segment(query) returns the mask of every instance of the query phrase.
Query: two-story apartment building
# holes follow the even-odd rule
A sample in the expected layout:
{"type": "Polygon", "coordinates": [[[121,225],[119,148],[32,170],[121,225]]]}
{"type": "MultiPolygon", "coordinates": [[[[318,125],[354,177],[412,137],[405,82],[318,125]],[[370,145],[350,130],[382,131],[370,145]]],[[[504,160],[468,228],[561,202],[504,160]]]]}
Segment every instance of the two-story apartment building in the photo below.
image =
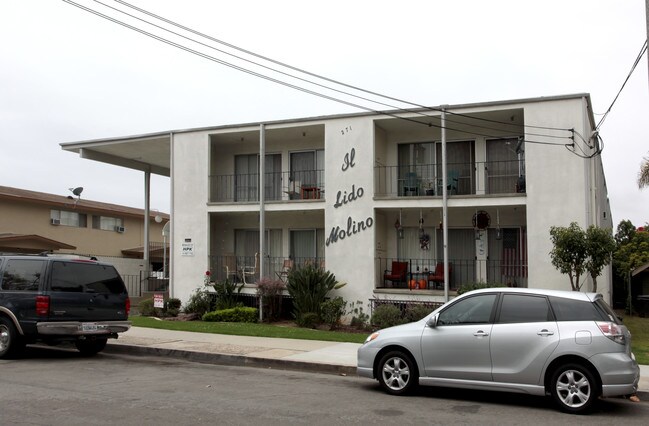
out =
{"type": "MultiPolygon", "coordinates": [[[[209,269],[217,279],[232,278],[249,282],[244,291],[254,293],[258,276],[281,277],[284,265],[313,263],[324,267],[348,284],[338,292],[348,301],[383,299],[442,301],[463,283],[485,282],[528,287],[569,289],[569,280],[551,265],[549,227],[576,223],[612,228],[605,181],[589,95],[574,95],[449,106],[443,108],[352,114],[213,127],[63,144],[63,149],[81,153],[84,157],[171,176],[172,214],[171,294],[184,300],[203,282],[203,273],[209,269]]],[[[598,282],[600,291],[610,298],[610,269],[606,269],[598,282]]]]}

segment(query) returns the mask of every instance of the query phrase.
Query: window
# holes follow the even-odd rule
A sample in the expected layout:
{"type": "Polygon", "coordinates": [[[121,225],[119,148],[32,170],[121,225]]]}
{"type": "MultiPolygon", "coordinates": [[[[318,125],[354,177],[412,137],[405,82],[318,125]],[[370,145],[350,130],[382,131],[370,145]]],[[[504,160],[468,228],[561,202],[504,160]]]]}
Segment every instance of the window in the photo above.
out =
{"type": "Polygon", "coordinates": [[[21,260],[16,259],[8,261],[3,274],[1,287],[3,290],[16,291],[37,291],[39,286],[40,280],[42,273],[44,261],[35,259],[21,260]]]}
{"type": "Polygon", "coordinates": [[[596,306],[591,302],[568,299],[554,297],[550,297],[550,301],[553,310],[556,317],[557,321],[603,321],[612,320],[598,310],[596,306]]]}
{"type": "Polygon", "coordinates": [[[552,321],[552,315],[545,297],[524,295],[504,294],[500,314],[499,323],[519,323],[552,321]]]}
{"type": "Polygon", "coordinates": [[[518,145],[518,138],[509,139],[488,140],[486,145],[487,149],[486,153],[487,157],[487,194],[515,193],[517,190],[518,177],[524,175],[524,170],[523,151],[518,145]]]}
{"type": "Polygon", "coordinates": [[[120,218],[109,217],[103,216],[92,216],[92,225],[93,229],[98,229],[102,230],[115,231],[119,227],[123,227],[123,220],[120,218]]]}
{"type": "Polygon", "coordinates": [[[320,190],[324,189],[324,150],[314,150],[316,151],[296,152],[290,154],[290,177],[296,190],[299,188],[316,188],[320,190]]]}
{"type": "Polygon", "coordinates": [[[51,287],[52,291],[65,292],[78,292],[108,294],[120,294],[126,291],[124,285],[116,270],[113,267],[88,263],[60,262],[53,262],[52,267],[52,280],[51,287]]]}
{"type": "MultiPolygon", "coordinates": [[[[239,155],[235,156],[235,191],[236,201],[257,201],[259,198],[259,154],[251,154],[249,155],[239,155]]],[[[281,154],[267,154],[265,158],[265,190],[264,194],[265,200],[277,200],[281,199],[281,154]]]]}
{"type": "Polygon", "coordinates": [[[290,230],[290,257],[295,260],[296,264],[300,265],[306,262],[316,262],[316,266],[322,260],[324,260],[324,229],[311,229],[307,230],[290,230]]]}
{"type": "Polygon", "coordinates": [[[87,215],[76,212],[73,212],[61,210],[51,210],[51,219],[59,222],[57,223],[64,226],[79,227],[83,228],[87,227],[87,215]]]}
{"type": "Polygon", "coordinates": [[[438,319],[438,325],[478,324],[485,323],[489,323],[497,295],[493,294],[484,294],[463,299],[453,304],[448,308],[441,312],[438,319]]]}

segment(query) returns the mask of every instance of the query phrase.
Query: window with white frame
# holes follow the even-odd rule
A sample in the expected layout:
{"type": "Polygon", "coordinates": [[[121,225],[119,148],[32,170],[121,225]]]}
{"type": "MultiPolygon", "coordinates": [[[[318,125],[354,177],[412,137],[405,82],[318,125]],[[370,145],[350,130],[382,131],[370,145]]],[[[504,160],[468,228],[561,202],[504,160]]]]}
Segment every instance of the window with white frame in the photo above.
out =
{"type": "Polygon", "coordinates": [[[111,217],[94,215],[92,219],[92,225],[93,229],[97,229],[110,231],[114,231],[123,228],[123,220],[120,218],[111,217]]]}
{"type": "Polygon", "coordinates": [[[76,227],[84,228],[87,227],[87,215],[81,213],[62,210],[51,210],[50,218],[52,224],[57,225],[76,227]]]}

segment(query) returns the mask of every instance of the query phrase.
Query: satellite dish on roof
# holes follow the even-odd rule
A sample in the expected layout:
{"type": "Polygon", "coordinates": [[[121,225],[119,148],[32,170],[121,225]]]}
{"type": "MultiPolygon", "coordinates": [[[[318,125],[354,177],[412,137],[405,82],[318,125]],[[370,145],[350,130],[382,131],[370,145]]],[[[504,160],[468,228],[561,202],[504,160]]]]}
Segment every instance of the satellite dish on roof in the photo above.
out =
{"type": "Polygon", "coordinates": [[[74,188],[69,188],[69,189],[75,196],[80,197],[81,194],[83,190],[83,187],[78,187],[74,188]]]}

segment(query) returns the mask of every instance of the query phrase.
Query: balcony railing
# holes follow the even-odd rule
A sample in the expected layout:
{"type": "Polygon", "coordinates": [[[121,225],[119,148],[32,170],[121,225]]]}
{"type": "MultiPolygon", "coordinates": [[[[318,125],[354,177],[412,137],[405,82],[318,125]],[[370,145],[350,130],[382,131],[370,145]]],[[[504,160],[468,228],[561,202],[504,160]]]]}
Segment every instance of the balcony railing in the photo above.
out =
{"type": "Polygon", "coordinates": [[[246,272],[245,281],[248,284],[257,282],[259,278],[259,262],[263,262],[264,266],[264,275],[273,279],[286,279],[285,269],[288,265],[287,264],[288,259],[293,267],[298,267],[310,264],[321,268],[325,268],[325,262],[324,258],[310,257],[298,257],[291,259],[287,257],[263,257],[258,259],[257,263],[254,255],[243,256],[229,255],[223,256],[210,256],[210,269],[212,281],[223,281],[227,278],[236,282],[244,282],[244,271],[246,272]]]}
{"type": "MultiPolygon", "coordinates": [[[[525,193],[525,185],[524,160],[515,160],[511,161],[498,161],[463,163],[447,163],[447,194],[452,195],[503,194],[525,193]]],[[[441,164],[418,164],[399,166],[375,166],[375,191],[377,196],[397,197],[408,196],[441,196],[443,188],[442,169],[441,164]]]]}
{"type": "MultiPolygon", "coordinates": [[[[279,172],[265,173],[264,197],[265,201],[281,201],[313,199],[324,199],[324,170],[311,170],[309,171],[279,172]]],[[[215,175],[209,177],[210,185],[210,202],[259,202],[259,173],[251,174],[215,175]]]]}
{"type": "MultiPolygon", "coordinates": [[[[484,267],[486,271],[486,283],[493,285],[527,287],[527,263],[496,260],[479,261],[474,259],[449,259],[449,289],[455,291],[463,285],[485,280],[478,280],[478,267],[484,267]]],[[[398,288],[415,290],[420,289],[426,289],[430,290],[443,289],[443,280],[428,280],[431,276],[436,275],[436,266],[443,260],[419,259],[376,258],[376,262],[378,281],[375,288],[398,288]],[[393,262],[407,263],[405,274],[399,279],[393,273],[393,262]]]]}

